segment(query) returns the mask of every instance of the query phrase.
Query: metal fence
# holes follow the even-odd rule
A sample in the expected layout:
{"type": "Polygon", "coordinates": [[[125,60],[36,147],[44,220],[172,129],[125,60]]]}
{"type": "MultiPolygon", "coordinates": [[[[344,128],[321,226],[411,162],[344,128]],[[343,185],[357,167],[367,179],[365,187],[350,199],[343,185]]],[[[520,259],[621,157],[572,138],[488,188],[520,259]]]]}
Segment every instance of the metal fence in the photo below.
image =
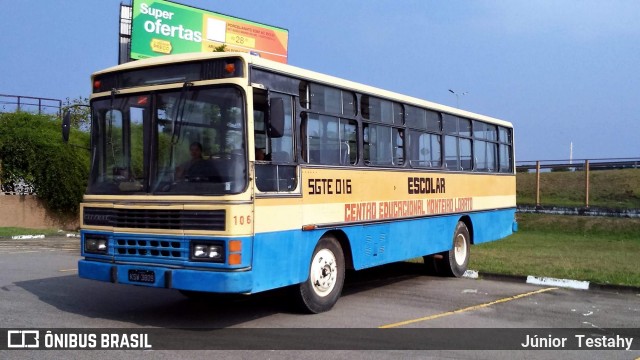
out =
{"type": "Polygon", "coordinates": [[[61,116],[62,101],[63,100],[37,97],[14,95],[0,94],[0,113],[9,113],[19,111],[41,114],[55,115],[59,117],[61,116]]]}
{"type": "Polygon", "coordinates": [[[516,162],[516,167],[519,172],[524,171],[535,170],[538,166],[542,169],[568,169],[583,170],[587,161],[591,170],[604,170],[630,168],[640,168],[640,158],[603,158],[599,159],[551,160],[520,161],[516,162]]]}
{"type": "Polygon", "coordinates": [[[624,171],[616,173],[605,173],[600,170],[640,169],[640,158],[608,158],[602,159],[555,160],[522,161],[517,163],[518,181],[518,204],[519,210],[529,212],[545,210],[550,211],[557,211],[561,213],[593,214],[608,213],[625,214],[631,212],[640,214],[640,183],[636,174],[624,171]],[[553,175],[544,173],[560,173],[553,175]]]}

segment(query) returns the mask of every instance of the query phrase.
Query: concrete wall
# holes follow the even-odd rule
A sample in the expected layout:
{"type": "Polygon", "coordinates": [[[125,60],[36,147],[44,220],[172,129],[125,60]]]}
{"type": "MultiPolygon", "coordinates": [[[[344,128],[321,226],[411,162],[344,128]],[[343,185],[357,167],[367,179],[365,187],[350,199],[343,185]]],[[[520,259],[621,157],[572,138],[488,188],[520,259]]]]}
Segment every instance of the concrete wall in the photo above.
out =
{"type": "Polygon", "coordinates": [[[54,228],[66,230],[76,230],[79,226],[79,222],[77,217],[69,218],[65,218],[52,214],[45,209],[40,200],[34,195],[0,195],[0,227],[11,227],[34,228],[42,229],[47,228],[54,228]]]}

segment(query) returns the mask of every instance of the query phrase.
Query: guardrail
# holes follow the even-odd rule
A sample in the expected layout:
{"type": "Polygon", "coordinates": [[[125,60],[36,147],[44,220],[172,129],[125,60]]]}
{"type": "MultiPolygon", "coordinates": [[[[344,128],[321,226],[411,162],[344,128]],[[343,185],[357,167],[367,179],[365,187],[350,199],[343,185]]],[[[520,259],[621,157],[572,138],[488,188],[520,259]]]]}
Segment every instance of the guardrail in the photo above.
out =
{"type": "Polygon", "coordinates": [[[556,215],[569,215],[592,216],[600,216],[626,218],[640,218],[640,209],[617,209],[597,207],[579,208],[581,207],[572,207],[548,206],[546,207],[538,206],[517,205],[517,212],[522,213],[538,213],[556,215]]]}
{"type": "Polygon", "coordinates": [[[518,171],[523,171],[536,169],[538,166],[542,169],[573,169],[577,171],[584,170],[584,163],[589,162],[590,169],[594,170],[605,169],[639,168],[640,168],[640,158],[604,158],[602,159],[553,160],[521,161],[516,162],[516,167],[518,171]]]}
{"type": "Polygon", "coordinates": [[[40,114],[53,114],[59,117],[61,115],[62,101],[63,100],[37,97],[14,95],[0,94],[0,113],[7,113],[19,111],[30,112],[40,114]]]}
{"type": "Polygon", "coordinates": [[[520,173],[525,172],[535,172],[536,176],[535,187],[535,209],[542,209],[541,200],[541,183],[540,176],[542,172],[568,171],[575,172],[583,172],[584,182],[584,210],[589,210],[590,206],[590,190],[591,186],[590,179],[590,171],[603,170],[626,169],[632,168],[636,169],[640,168],[640,158],[605,158],[603,159],[556,160],[519,161],[516,165],[516,171],[520,173]]]}

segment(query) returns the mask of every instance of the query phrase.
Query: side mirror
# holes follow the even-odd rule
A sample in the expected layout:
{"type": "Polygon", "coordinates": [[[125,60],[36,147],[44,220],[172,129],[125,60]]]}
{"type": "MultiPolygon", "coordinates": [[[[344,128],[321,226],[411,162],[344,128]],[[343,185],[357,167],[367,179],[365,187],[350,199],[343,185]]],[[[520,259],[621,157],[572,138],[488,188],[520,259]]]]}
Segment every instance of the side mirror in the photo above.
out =
{"type": "Polygon", "coordinates": [[[284,134],[284,121],[285,115],[284,106],[284,102],[282,98],[275,97],[270,99],[269,107],[268,126],[268,133],[270,137],[275,138],[281,138],[284,134]]]}
{"type": "Polygon", "coordinates": [[[71,124],[70,113],[69,111],[65,111],[63,116],[62,125],[62,133],[63,143],[67,143],[69,139],[70,129],[71,124]]]}

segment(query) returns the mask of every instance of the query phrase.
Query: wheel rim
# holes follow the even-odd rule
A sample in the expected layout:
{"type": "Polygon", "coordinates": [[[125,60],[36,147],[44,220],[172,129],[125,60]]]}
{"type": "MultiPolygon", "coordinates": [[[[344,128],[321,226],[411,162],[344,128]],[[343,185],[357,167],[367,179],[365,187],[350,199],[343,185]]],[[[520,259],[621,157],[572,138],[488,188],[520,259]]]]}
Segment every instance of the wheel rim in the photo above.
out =
{"type": "Polygon", "coordinates": [[[454,255],[456,263],[460,266],[462,266],[466,260],[468,248],[467,250],[467,244],[465,236],[462,234],[457,234],[454,243],[454,255]]]}
{"type": "Polygon", "coordinates": [[[314,292],[320,297],[324,297],[330,294],[336,285],[337,273],[337,268],[335,255],[329,249],[323,249],[318,251],[314,257],[311,266],[310,278],[314,292]]]}

